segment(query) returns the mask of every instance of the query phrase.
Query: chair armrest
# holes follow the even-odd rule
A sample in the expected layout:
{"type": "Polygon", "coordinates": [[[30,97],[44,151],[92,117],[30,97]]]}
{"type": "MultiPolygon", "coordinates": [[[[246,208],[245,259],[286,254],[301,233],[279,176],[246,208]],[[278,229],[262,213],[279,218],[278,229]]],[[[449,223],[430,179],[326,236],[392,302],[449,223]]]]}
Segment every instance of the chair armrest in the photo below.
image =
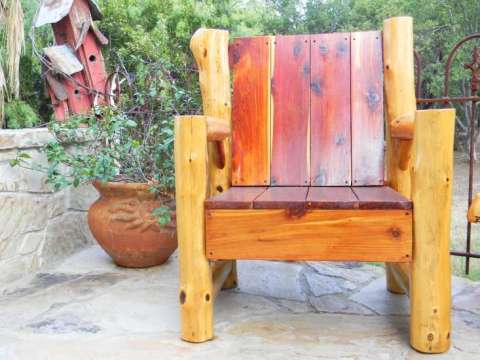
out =
{"type": "Polygon", "coordinates": [[[414,112],[410,112],[397,117],[391,121],[390,126],[390,134],[392,138],[406,140],[413,140],[414,134],[414,120],[415,116],[414,112]]]}
{"type": "Polygon", "coordinates": [[[206,141],[214,143],[213,146],[209,147],[209,154],[208,158],[211,158],[215,164],[219,169],[223,169],[225,165],[225,154],[222,141],[230,137],[231,133],[230,126],[221,119],[209,116],[199,115],[195,115],[193,116],[177,116],[175,119],[176,124],[175,131],[175,138],[185,136],[189,136],[189,134],[184,135],[183,132],[187,131],[181,123],[184,122],[199,122],[197,129],[203,129],[199,131],[204,134],[194,134],[198,136],[206,136],[206,141]]]}
{"type": "Polygon", "coordinates": [[[231,136],[231,132],[230,125],[226,124],[224,120],[209,116],[204,116],[207,126],[207,141],[222,141],[231,136]]]}

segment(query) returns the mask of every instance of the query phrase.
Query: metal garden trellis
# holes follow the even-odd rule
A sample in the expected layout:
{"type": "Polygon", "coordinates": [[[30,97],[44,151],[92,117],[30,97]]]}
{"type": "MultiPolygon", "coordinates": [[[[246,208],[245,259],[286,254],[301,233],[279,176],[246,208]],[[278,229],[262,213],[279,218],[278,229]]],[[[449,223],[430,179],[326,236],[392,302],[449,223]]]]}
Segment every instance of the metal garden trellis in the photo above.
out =
{"type": "MultiPolygon", "coordinates": [[[[474,172],[475,127],[477,118],[477,105],[480,101],[480,96],[478,96],[478,92],[480,85],[480,50],[477,45],[472,48],[471,57],[471,62],[463,64],[464,68],[470,71],[470,84],[471,96],[449,96],[449,87],[452,65],[460,49],[470,42],[480,38],[480,33],[475,33],[464,37],[456,43],[449,53],[445,67],[444,75],[443,96],[438,98],[421,98],[421,91],[422,63],[419,53],[415,51],[417,88],[416,86],[417,100],[417,104],[438,104],[447,105],[451,103],[471,103],[471,109],[469,114],[467,114],[469,121],[468,135],[469,149],[469,166],[468,189],[468,207],[472,205],[474,172]]],[[[452,250],[451,255],[465,257],[465,273],[469,275],[470,269],[470,258],[480,258],[480,253],[471,252],[471,222],[467,221],[467,227],[465,251],[452,250]]]]}

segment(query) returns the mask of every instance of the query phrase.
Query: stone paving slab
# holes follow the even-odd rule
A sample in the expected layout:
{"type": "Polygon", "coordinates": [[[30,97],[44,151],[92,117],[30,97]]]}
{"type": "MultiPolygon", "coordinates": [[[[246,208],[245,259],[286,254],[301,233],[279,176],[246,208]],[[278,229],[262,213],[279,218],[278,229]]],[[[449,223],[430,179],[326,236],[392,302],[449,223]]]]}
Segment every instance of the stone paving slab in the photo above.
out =
{"type": "Polygon", "coordinates": [[[238,290],[222,292],[215,303],[215,340],[201,344],[191,344],[179,340],[179,328],[177,287],[178,281],[178,264],[176,254],[164,266],[143,270],[122,269],[115,266],[100,248],[92,247],[73,256],[48,272],[33,274],[0,290],[0,359],[56,360],[63,359],[266,359],[480,359],[480,313],[478,305],[479,284],[455,278],[453,346],[449,353],[432,357],[417,353],[408,346],[408,305],[406,297],[387,293],[381,268],[366,265],[262,262],[239,262],[240,285],[238,290]],[[278,280],[273,286],[265,288],[266,280],[274,270],[278,280]],[[396,301],[395,306],[385,306],[384,302],[396,301]],[[282,273],[287,280],[281,285],[282,273]]]}

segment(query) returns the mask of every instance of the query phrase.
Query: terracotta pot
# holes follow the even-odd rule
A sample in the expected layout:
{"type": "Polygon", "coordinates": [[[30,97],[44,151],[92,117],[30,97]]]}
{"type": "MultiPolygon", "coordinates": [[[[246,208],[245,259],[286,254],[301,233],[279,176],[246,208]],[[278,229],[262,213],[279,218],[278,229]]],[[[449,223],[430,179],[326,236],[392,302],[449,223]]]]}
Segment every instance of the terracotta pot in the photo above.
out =
{"type": "Polygon", "coordinates": [[[88,221],[90,229],[99,244],[113,259],[116,264],[123,267],[140,268],[158,265],[165,262],[177,247],[176,226],[174,220],[165,227],[160,227],[151,215],[152,210],[161,206],[161,201],[152,193],[148,192],[149,186],[145,184],[113,183],[106,183],[94,182],[94,186],[100,192],[100,197],[90,208],[88,214],[88,221]]]}

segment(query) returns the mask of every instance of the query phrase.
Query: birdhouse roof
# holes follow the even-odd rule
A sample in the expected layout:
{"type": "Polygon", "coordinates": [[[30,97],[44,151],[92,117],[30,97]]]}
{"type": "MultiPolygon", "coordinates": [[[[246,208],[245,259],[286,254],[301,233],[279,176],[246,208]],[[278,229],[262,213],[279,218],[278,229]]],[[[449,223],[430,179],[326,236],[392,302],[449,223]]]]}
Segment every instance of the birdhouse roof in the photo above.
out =
{"type": "Polygon", "coordinates": [[[76,56],[73,50],[70,46],[66,45],[61,45],[57,46],[48,47],[43,49],[44,53],[49,59],[54,71],[62,72],[68,75],[72,75],[79,72],[83,70],[83,66],[76,56]]]}
{"type": "MultiPolygon", "coordinates": [[[[35,20],[35,27],[39,27],[47,24],[51,24],[59,22],[62,19],[69,14],[73,5],[75,0],[42,0],[42,1],[35,20]]],[[[102,16],[99,5],[97,0],[87,0],[90,7],[92,18],[94,20],[101,20],[102,16]]]]}

